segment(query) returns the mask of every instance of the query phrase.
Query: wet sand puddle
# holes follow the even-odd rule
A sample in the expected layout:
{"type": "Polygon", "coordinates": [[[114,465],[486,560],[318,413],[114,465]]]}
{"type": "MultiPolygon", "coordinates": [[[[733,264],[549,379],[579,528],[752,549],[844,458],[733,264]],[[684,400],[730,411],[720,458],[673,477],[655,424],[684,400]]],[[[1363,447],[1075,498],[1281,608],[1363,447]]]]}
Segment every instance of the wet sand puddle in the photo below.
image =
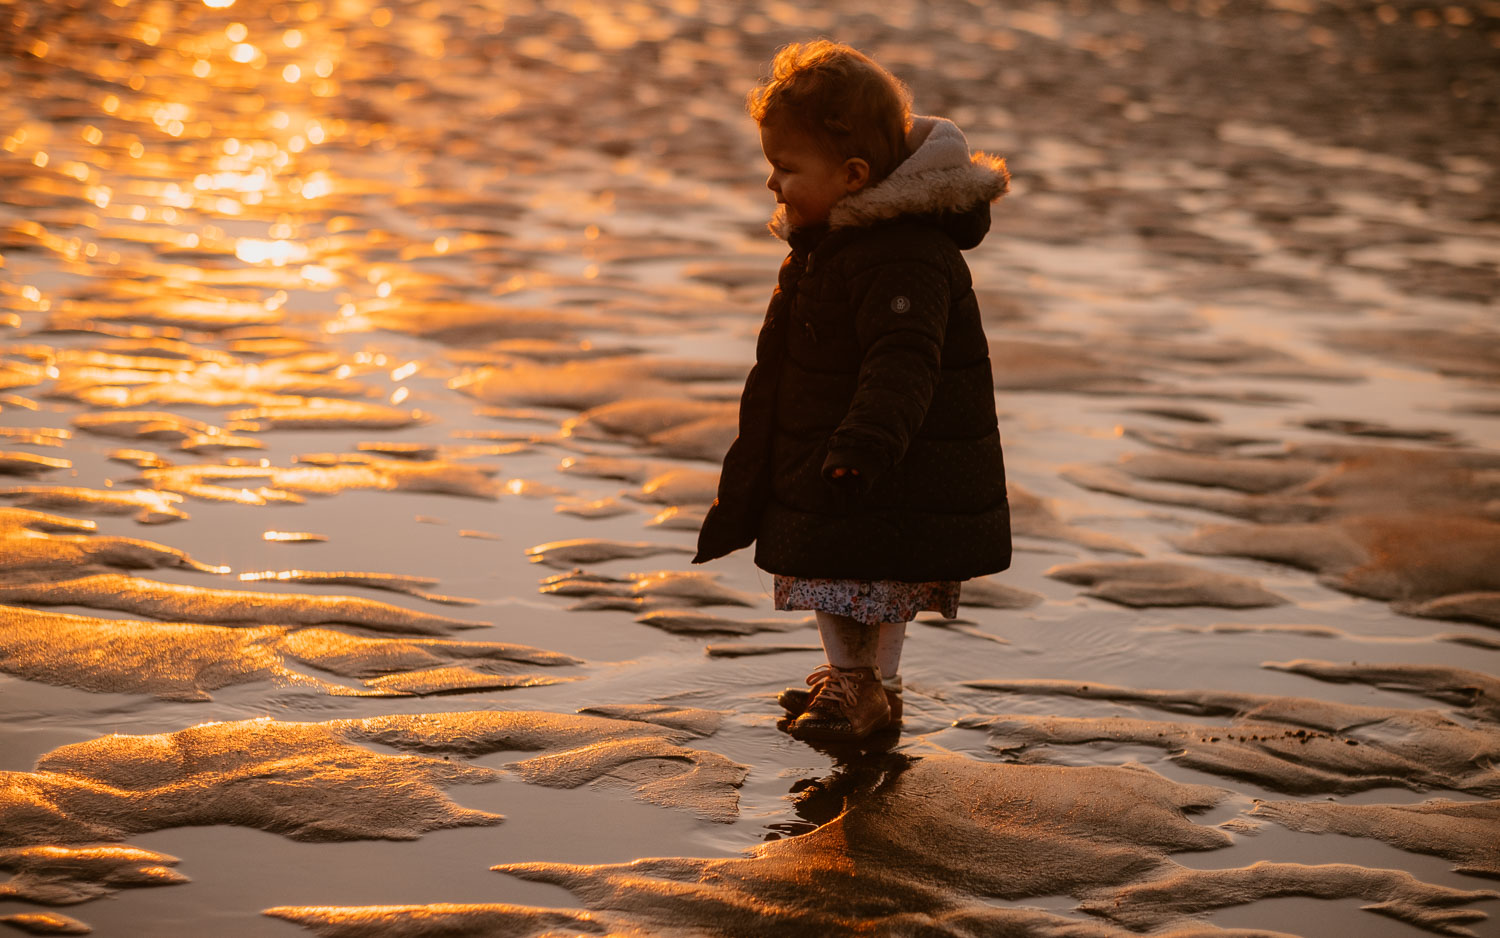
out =
{"type": "Polygon", "coordinates": [[[1500,151],[1500,12],[1488,3],[899,3],[868,9],[663,2],[11,2],[0,3],[0,772],[0,921],[29,932],[125,935],[536,935],[568,934],[1194,936],[1493,934],[1500,863],[1500,331],[1500,204],[1491,155],[1500,151]],[[774,693],[821,663],[810,621],[776,612],[749,557],[688,565],[781,249],[760,227],[770,206],[739,97],[777,44],[819,33],[855,42],[911,80],[919,109],[955,117],[976,147],[1010,155],[1016,186],[973,264],[992,342],[1019,548],[1013,571],[966,587],[961,617],[911,627],[904,728],[866,751],[809,749],[776,731],[774,693]]]}

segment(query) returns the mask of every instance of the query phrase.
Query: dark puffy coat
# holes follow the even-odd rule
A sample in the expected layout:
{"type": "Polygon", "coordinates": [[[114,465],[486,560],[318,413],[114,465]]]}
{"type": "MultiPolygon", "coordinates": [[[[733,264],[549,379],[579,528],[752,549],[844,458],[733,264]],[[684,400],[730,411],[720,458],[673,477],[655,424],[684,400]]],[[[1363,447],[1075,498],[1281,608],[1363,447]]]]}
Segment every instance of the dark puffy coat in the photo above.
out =
{"type": "Polygon", "coordinates": [[[1004,163],[978,154],[971,159],[956,127],[944,121],[924,128],[927,141],[883,183],[838,203],[827,227],[786,231],[792,250],[781,267],[741,402],[739,435],[725,458],[716,500],[700,530],[698,563],[758,541],[755,563],[772,574],[919,581],[965,579],[1006,569],[1010,559],[1009,516],[988,349],[969,272],[960,252],[978,244],[989,228],[989,202],[1005,191],[1004,163]],[[857,470],[858,477],[831,478],[836,466],[857,470]],[[923,152],[934,142],[947,152],[923,152]],[[961,166],[953,144],[953,134],[961,147],[961,166]]]}

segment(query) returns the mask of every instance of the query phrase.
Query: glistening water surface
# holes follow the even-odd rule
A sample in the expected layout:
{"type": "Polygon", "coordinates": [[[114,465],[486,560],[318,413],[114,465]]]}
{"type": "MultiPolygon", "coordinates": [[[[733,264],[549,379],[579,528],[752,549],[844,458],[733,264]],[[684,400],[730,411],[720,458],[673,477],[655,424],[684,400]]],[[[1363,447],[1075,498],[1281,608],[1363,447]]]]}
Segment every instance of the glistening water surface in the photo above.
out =
{"type": "Polygon", "coordinates": [[[0,870],[0,919],[20,928],[128,936],[502,934],[1214,936],[1492,934],[1500,856],[1500,448],[1500,185],[1500,9],[1492,2],[1156,2],[632,3],[0,1],[0,870]],[[855,43],[910,82],[918,112],[948,115],[1015,172],[988,240],[969,254],[991,342],[1018,548],[1013,570],[967,586],[960,621],[919,620],[906,644],[906,722],[881,748],[816,750],[777,731],[775,693],[820,664],[814,628],[775,610],[746,551],[702,569],[688,563],[783,246],[763,230],[772,205],[743,96],[779,44],[821,35],[855,43]]]}

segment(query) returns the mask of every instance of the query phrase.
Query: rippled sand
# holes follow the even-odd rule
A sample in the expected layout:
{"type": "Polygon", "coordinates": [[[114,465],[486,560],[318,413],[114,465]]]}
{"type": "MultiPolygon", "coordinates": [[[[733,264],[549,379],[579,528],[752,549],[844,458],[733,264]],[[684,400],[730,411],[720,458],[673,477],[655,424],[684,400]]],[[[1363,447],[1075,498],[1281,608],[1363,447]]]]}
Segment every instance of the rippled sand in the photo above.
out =
{"type": "Polygon", "coordinates": [[[908,2],[869,7],[650,0],[638,3],[0,0],[0,871],[0,921],[27,932],[117,935],[990,935],[1217,938],[1494,934],[1500,874],[1500,185],[1500,11],[1487,3],[908,2]],[[762,230],[770,205],[742,95],[777,45],[823,33],[856,43],[911,82],[919,110],[953,116],[976,147],[1008,155],[1016,179],[984,246],[970,255],[991,340],[1019,550],[1013,571],[967,585],[959,617],[910,627],[905,726],[864,749],[814,750],[777,732],[775,693],[821,663],[810,619],[772,611],[767,581],[742,554],[701,569],[688,565],[782,246],[762,230]]]}

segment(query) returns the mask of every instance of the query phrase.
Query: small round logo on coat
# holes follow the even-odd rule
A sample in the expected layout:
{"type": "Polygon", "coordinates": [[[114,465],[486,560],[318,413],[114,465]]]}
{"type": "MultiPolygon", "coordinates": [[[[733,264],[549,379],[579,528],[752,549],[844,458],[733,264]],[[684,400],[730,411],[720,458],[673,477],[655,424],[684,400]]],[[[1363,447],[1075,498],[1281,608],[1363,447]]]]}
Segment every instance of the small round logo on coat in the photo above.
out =
{"type": "Polygon", "coordinates": [[[905,295],[898,295],[891,300],[890,307],[894,312],[899,314],[907,312],[911,306],[910,300],[905,295]]]}

